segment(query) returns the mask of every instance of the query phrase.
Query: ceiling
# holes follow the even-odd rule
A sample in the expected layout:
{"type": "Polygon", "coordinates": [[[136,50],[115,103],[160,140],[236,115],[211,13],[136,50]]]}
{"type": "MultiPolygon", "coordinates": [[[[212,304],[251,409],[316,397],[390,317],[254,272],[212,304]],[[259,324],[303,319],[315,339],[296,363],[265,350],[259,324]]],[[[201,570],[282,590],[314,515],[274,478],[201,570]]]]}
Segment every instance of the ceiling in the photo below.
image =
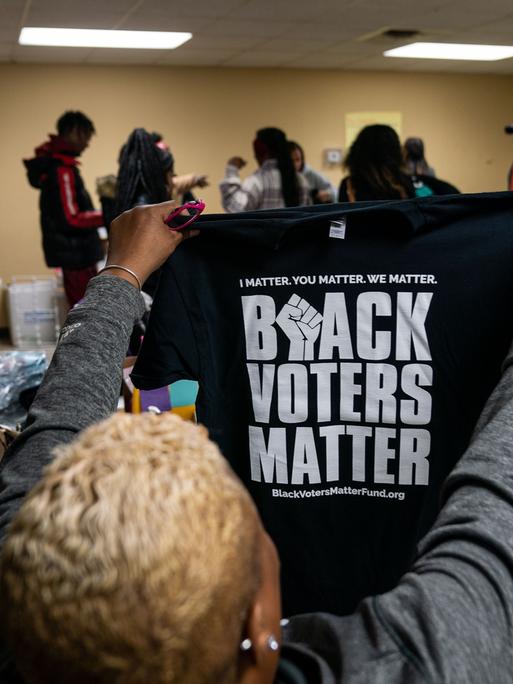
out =
{"type": "Polygon", "coordinates": [[[513,5],[510,0],[418,0],[266,0],[0,0],[0,62],[21,63],[42,63],[130,64],[235,67],[307,68],[362,70],[430,71],[513,74],[513,58],[496,62],[466,62],[384,58],[382,51],[411,41],[367,36],[381,33],[386,28],[420,30],[423,35],[415,40],[513,45],[513,5]],[[194,37],[187,43],[172,51],[37,47],[19,46],[17,40],[21,26],[191,31],[194,37]]]}

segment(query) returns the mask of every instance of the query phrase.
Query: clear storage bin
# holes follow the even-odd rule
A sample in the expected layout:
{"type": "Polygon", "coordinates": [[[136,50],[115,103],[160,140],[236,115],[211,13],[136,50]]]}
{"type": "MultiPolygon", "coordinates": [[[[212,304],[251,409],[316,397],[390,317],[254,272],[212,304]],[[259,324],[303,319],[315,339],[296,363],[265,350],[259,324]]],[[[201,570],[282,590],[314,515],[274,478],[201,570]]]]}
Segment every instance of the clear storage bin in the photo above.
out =
{"type": "Polygon", "coordinates": [[[54,277],[19,276],[12,278],[12,282],[7,287],[7,297],[9,317],[9,326],[12,345],[24,349],[52,344],[56,342],[60,329],[60,323],[57,281],[54,277]]]}

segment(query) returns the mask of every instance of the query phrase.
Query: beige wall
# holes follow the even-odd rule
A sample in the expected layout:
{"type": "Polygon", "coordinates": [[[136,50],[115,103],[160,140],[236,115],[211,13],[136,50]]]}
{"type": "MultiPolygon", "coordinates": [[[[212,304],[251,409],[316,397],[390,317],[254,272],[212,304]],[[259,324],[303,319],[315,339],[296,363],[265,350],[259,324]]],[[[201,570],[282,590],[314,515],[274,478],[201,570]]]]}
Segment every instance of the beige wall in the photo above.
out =
{"type": "MultiPolygon", "coordinates": [[[[272,125],[284,128],[289,136],[303,143],[309,163],[320,169],[322,148],[344,146],[344,116],[346,112],[374,110],[400,110],[403,115],[403,134],[424,137],[428,159],[440,175],[467,192],[504,190],[506,173],[513,156],[513,141],[502,134],[504,124],[513,118],[513,77],[306,70],[238,69],[4,65],[0,67],[0,189],[0,279],[14,275],[46,273],[40,245],[36,191],[28,186],[21,161],[53,130],[56,118],[67,108],[82,109],[94,120],[98,133],[83,158],[83,174],[90,191],[94,191],[94,178],[115,171],[118,150],[130,131],[137,125],[162,132],[174,151],[177,172],[200,171],[208,173],[213,186],[201,192],[210,211],[220,211],[217,186],[227,157],[238,153],[250,161],[249,170],[253,168],[251,142],[256,128],[272,125]]],[[[337,183],[342,174],[338,171],[326,172],[337,183]]],[[[0,327],[6,323],[3,307],[0,311],[0,327]]]]}

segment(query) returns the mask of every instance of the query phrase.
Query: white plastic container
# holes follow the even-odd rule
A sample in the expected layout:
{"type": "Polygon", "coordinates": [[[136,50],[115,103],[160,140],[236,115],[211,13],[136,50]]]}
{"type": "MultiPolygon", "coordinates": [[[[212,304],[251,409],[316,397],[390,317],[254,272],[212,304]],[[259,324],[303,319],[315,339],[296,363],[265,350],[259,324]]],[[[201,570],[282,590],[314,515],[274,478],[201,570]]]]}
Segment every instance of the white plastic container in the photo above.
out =
{"type": "Polygon", "coordinates": [[[47,278],[34,276],[21,276],[12,278],[12,282],[7,287],[7,296],[9,316],[9,325],[12,344],[17,347],[24,349],[53,344],[57,341],[60,328],[56,278],[52,277],[47,278]]]}

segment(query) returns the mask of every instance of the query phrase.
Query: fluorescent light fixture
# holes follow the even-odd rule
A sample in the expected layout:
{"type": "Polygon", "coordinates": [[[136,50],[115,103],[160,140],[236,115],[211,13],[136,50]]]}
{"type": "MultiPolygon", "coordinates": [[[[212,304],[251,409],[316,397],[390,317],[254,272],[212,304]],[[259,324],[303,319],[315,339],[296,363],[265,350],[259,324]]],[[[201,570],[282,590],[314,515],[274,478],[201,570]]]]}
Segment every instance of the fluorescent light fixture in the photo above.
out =
{"type": "Polygon", "coordinates": [[[396,48],[385,51],[383,56],[390,57],[432,59],[459,60],[484,61],[495,61],[513,57],[513,46],[469,44],[442,43],[416,42],[396,48]]]}
{"type": "Polygon", "coordinates": [[[22,45],[53,46],[103,48],[157,49],[163,50],[176,48],[192,38],[192,34],[187,32],[132,31],[126,30],[105,30],[91,29],[57,28],[25,27],[21,30],[18,43],[22,45]]]}

